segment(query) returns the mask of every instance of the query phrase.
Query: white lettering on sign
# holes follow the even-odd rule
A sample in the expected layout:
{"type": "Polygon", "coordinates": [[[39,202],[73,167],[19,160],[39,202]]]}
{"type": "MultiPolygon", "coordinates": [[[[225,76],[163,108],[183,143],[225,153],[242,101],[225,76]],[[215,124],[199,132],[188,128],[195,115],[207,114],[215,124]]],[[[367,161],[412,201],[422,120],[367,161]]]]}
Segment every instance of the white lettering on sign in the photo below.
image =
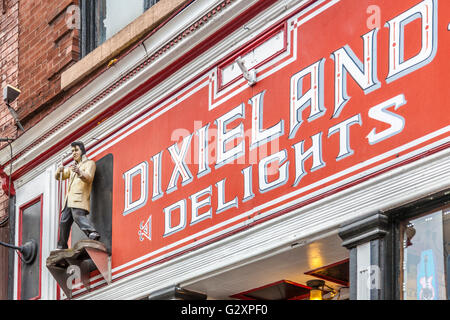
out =
{"type": "Polygon", "coordinates": [[[164,225],[165,227],[163,236],[165,237],[182,230],[186,227],[187,214],[186,209],[186,201],[187,200],[183,199],[165,208],[164,209],[164,218],[165,222],[164,225]],[[178,212],[179,221],[177,225],[173,226],[172,224],[173,220],[174,220],[172,216],[175,213],[176,214],[178,212]]]}
{"type": "Polygon", "coordinates": [[[303,121],[302,117],[302,113],[306,108],[310,107],[310,114],[308,118],[309,122],[314,120],[325,114],[326,109],[324,106],[324,79],[323,72],[325,59],[322,59],[317,62],[309,66],[292,76],[290,83],[291,96],[290,109],[290,127],[289,138],[293,139],[296,133],[303,121]],[[306,76],[310,76],[310,89],[303,93],[303,80],[306,76]]]}
{"type": "Polygon", "coordinates": [[[335,62],[335,105],[333,114],[333,118],[338,117],[344,106],[350,98],[347,93],[346,84],[347,86],[347,73],[351,75],[358,85],[363,89],[365,94],[379,88],[381,85],[377,78],[376,60],[376,38],[377,30],[375,29],[362,36],[364,45],[364,54],[363,63],[358,59],[350,47],[347,45],[335,51],[331,56],[335,62]]]}
{"type": "Polygon", "coordinates": [[[161,184],[161,160],[163,151],[162,151],[152,157],[151,159],[153,162],[153,189],[152,200],[154,201],[162,197],[163,195],[161,184]]]}
{"type": "Polygon", "coordinates": [[[148,162],[144,161],[123,174],[123,177],[125,181],[125,202],[123,214],[124,216],[142,207],[146,204],[147,200],[148,188],[148,162]],[[140,176],[140,196],[137,200],[133,201],[133,194],[135,194],[133,188],[133,177],[140,176]]]}
{"type": "Polygon", "coordinates": [[[182,180],[182,185],[186,185],[194,179],[188,168],[185,162],[185,157],[189,147],[191,141],[192,135],[184,137],[182,143],[181,150],[179,150],[177,143],[169,147],[168,150],[172,158],[173,162],[175,166],[172,173],[168,187],[166,191],[168,193],[172,192],[177,189],[176,185],[177,185],[178,178],[181,174],[182,180]]]}
{"type": "MultiPolygon", "coordinates": [[[[212,166],[217,177],[221,174],[220,168],[236,160],[238,164],[246,164],[245,155],[252,161],[255,154],[268,146],[271,141],[277,142],[270,151],[248,165],[239,167],[240,172],[236,173],[241,183],[230,183],[230,178],[222,175],[201,190],[196,190],[164,208],[164,238],[191,226],[213,218],[215,213],[226,215],[226,211],[254,198],[256,193],[266,193],[285,185],[289,179],[289,174],[293,175],[293,187],[299,186],[305,176],[326,166],[323,155],[324,141],[332,141],[336,146],[335,162],[350,157],[356,152],[352,149],[351,136],[355,136],[355,130],[366,138],[368,147],[400,134],[406,125],[405,119],[396,111],[407,103],[405,94],[398,92],[395,96],[353,115],[341,115],[345,105],[350,101],[347,91],[348,74],[366,95],[382,86],[377,76],[377,27],[361,36],[363,49],[359,58],[347,44],[329,54],[334,65],[334,77],[330,75],[334,92],[334,108],[331,114],[329,127],[310,132],[301,132],[304,116],[309,123],[325,115],[324,89],[325,56],[291,76],[289,86],[289,105],[265,106],[269,108],[289,108],[289,119],[270,119],[269,125],[263,125],[266,89],[257,90],[258,86],[253,86],[250,100],[234,102],[232,110],[227,110],[210,123],[197,122],[192,132],[184,129],[181,140],[156,154],[149,156],[153,167],[152,202],[164,198],[163,186],[167,185],[166,194],[176,191],[178,185],[185,186],[194,179],[187,164],[192,164],[188,156],[193,146],[197,166],[196,179],[210,175],[212,166]],[[278,138],[286,135],[286,141],[296,140],[282,150],[278,149],[278,138]],[[253,117],[247,122],[251,128],[244,128],[245,111],[253,117]],[[363,115],[374,121],[377,125],[362,124],[363,115]],[[162,172],[163,164],[174,164],[167,172],[162,172]],[[284,130],[284,123],[289,123],[289,131],[284,130]],[[309,112],[307,116],[303,114],[307,108],[309,112]],[[236,186],[242,189],[236,192],[236,186]]],[[[387,22],[389,29],[389,49],[385,53],[389,61],[389,72],[386,79],[388,83],[424,66],[433,59],[437,49],[437,0],[425,0],[387,22]],[[421,19],[421,48],[417,55],[405,60],[404,55],[405,45],[404,26],[417,19],[421,19]]],[[[124,216],[146,205],[148,192],[148,165],[145,161],[124,172],[125,190],[124,216]],[[133,179],[140,177],[140,191],[133,187],[133,179]]]]}
{"type": "Polygon", "coordinates": [[[253,192],[253,190],[252,185],[253,187],[252,180],[252,166],[248,166],[242,170],[242,173],[244,177],[244,195],[242,201],[243,202],[245,202],[253,198],[255,195],[253,192]]]}
{"type": "Polygon", "coordinates": [[[305,151],[304,146],[305,140],[300,141],[292,146],[295,151],[295,180],[293,186],[297,186],[304,175],[305,176],[307,173],[304,164],[308,158],[312,157],[313,161],[313,164],[310,170],[313,171],[317,170],[325,166],[325,164],[322,159],[322,131],[310,137],[311,138],[312,144],[310,148],[305,151]]]}
{"type": "Polygon", "coordinates": [[[276,188],[286,183],[289,175],[288,170],[289,161],[287,161],[287,150],[283,150],[275,154],[269,156],[263,159],[259,163],[259,189],[261,193],[263,193],[276,188]],[[272,161],[277,161],[281,165],[279,168],[279,176],[276,180],[269,182],[267,179],[269,176],[267,172],[267,167],[269,163],[274,162],[272,161]]]}
{"type": "Polygon", "coordinates": [[[245,118],[245,114],[244,110],[245,106],[243,102],[241,104],[217,119],[216,118],[217,130],[217,158],[216,169],[222,166],[227,163],[229,163],[241,156],[245,153],[244,128],[242,122],[237,126],[227,131],[227,124],[237,119],[241,118],[245,118]],[[242,141],[235,146],[228,150],[226,147],[227,143],[238,138],[242,138],[242,141]]]}
{"type": "Polygon", "coordinates": [[[198,172],[197,177],[199,178],[209,173],[210,173],[211,169],[208,165],[209,154],[208,141],[208,129],[210,124],[208,124],[198,130],[197,129],[198,143],[198,172]]]}
{"type": "Polygon", "coordinates": [[[208,187],[190,196],[190,197],[192,204],[191,210],[192,212],[191,225],[192,225],[203,220],[208,218],[212,218],[211,200],[212,188],[213,187],[209,186],[208,187]],[[206,206],[210,208],[205,212],[203,214],[199,214],[199,209],[206,206]],[[208,196],[202,200],[198,199],[202,197],[206,195],[208,196]]]}
{"type": "Polygon", "coordinates": [[[235,196],[232,200],[226,201],[225,196],[225,184],[226,178],[225,178],[216,183],[217,191],[217,198],[218,198],[217,202],[217,206],[216,213],[220,213],[224,211],[233,207],[238,207],[238,200],[235,196]]]}
{"type": "Polygon", "coordinates": [[[252,106],[252,132],[250,149],[253,149],[262,145],[270,141],[279,137],[284,134],[284,121],[281,119],[278,123],[271,127],[267,129],[263,130],[262,126],[263,120],[263,103],[264,95],[265,91],[258,94],[251,98],[249,102],[252,106]]]}
{"type": "Polygon", "coordinates": [[[437,0],[425,0],[415,6],[387,22],[386,24],[389,28],[390,35],[389,38],[389,71],[386,82],[389,83],[414,71],[424,66],[432,61],[437,51],[437,0]],[[421,19],[421,34],[421,48],[419,53],[415,56],[407,60],[404,60],[404,50],[405,46],[404,33],[405,26],[417,19],[421,19]]]}
{"type": "Polygon", "coordinates": [[[334,126],[330,127],[328,133],[328,138],[332,135],[337,132],[339,132],[339,153],[336,160],[340,160],[344,158],[353,154],[353,150],[350,147],[350,133],[349,135],[350,126],[357,124],[362,125],[361,116],[358,114],[337,124],[334,126]]]}
{"type": "Polygon", "coordinates": [[[389,124],[390,126],[389,128],[378,133],[374,127],[367,137],[369,144],[373,145],[388,138],[401,132],[405,125],[405,119],[399,115],[393,113],[385,109],[394,106],[394,110],[397,110],[398,108],[406,103],[405,97],[401,94],[380,104],[373,107],[369,110],[368,114],[370,118],[389,124]]]}

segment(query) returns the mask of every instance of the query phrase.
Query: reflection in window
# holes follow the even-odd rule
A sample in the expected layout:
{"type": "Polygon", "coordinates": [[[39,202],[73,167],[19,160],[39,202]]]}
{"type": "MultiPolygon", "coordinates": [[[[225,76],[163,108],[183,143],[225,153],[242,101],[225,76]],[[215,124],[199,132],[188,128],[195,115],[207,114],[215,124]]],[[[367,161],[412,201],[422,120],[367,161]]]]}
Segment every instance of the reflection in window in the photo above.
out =
{"type": "Polygon", "coordinates": [[[401,227],[402,236],[403,260],[401,265],[403,273],[402,280],[402,295],[404,300],[444,300],[449,298],[449,273],[450,263],[448,253],[450,249],[450,209],[438,210],[404,222],[401,227]]]}
{"type": "Polygon", "coordinates": [[[160,0],[94,0],[80,0],[81,18],[81,34],[80,38],[81,44],[81,56],[83,57],[114,35],[142,14],[146,10],[158,2],[160,0]]]}
{"type": "MultiPolygon", "coordinates": [[[[20,224],[21,228],[20,241],[20,246],[30,240],[36,241],[40,248],[41,238],[41,223],[42,205],[41,198],[38,198],[20,209],[20,224]]],[[[20,294],[19,296],[21,300],[32,299],[36,299],[40,298],[40,283],[41,275],[40,255],[39,252],[32,264],[27,264],[20,262],[19,268],[20,282],[20,294]]]]}

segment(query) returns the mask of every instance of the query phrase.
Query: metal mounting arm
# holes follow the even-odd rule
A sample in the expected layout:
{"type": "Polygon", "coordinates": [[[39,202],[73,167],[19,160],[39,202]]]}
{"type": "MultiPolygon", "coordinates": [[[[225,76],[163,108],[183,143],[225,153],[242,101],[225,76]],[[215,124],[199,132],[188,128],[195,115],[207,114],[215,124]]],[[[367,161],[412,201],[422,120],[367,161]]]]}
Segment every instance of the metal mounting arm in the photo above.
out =
{"type": "Polygon", "coordinates": [[[6,105],[15,122],[16,126],[22,131],[26,131],[25,130],[19,120],[19,118],[16,112],[9,104],[10,103],[6,103],[6,105]]]}
{"type": "Polygon", "coordinates": [[[236,62],[242,73],[244,78],[248,81],[248,85],[251,86],[253,86],[257,81],[256,73],[256,69],[253,69],[249,71],[245,65],[244,64],[241,57],[238,57],[235,62],[236,62]]]}
{"type": "Polygon", "coordinates": [[[28,241],[23,245],[19,247],[11,244],[2,242],[0,240],[0,245],[2,245],[6,247],[18,250],[21,254],[21,258],[22,260],[25,264],[29,264],[33,263],[37,253],[38,247],[37,242],[32,239],[28,241]]]}

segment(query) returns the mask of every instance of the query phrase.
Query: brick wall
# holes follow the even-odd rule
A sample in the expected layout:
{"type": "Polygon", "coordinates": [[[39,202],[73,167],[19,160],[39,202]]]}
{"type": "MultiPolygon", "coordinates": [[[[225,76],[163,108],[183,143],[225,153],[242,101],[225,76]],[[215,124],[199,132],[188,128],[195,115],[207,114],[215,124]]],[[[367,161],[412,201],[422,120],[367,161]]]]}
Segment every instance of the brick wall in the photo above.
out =
{"type": "MultiPolygon", "coordinates": [[[[28,0],[24,1],[14,0],[0,0],[0,65],[2,89],[8,84],[20,89],[21,93],[18,99],[10,104],[18,113],[22,125],[27,130],[42,119],[50,112],[58,107],[68,93],[61,91],[60,80],[60,74],[79,59],[79,30],[70,28],[66,21],[71,16],[66,12],[69,5],[78,5],[78,0],[28,0]]],[[[17,129],[13,119],[2,100],[0,110],[0,137],[15,137],[21,134],[17,129]]],[[[0,241],[11,242],[9,238],[9,224],[6,220],[8,216],[8,196],[0,188],[0,241]]],[[[8,250],[0,245],[0,299],[7,299],[8,250]]],[[[1,143],[0,148],[7,147],[6,143],[1,143]]]]}
{"type": "MultiPolygon", "coordinates": [[[[18,19],[18,12],[19,0],[8,0],[10,1],[5,1],[0,4],[0,60],[1,86],[2,90],[8,84],[18,87],[18,38],[19,34],[18,19]]],[[[2,138],[6,136],[11,137],[15,135],[15,129],[14,122],[2,99],[0,111],[0,129],[2,138]]],[[[11,106],[17,109],[17,102],[13,102],[11,106]]]]}
{"type": "Polygon", "coordinates": [[[22,92],[19,98],[17,111],[22,124],[27,130],[56,108],[63,99],[64,93],[61,89],[60,82],[61,73],[79,59],[79,30],[71,27],[67,22],[70,17],[66,10],[72,5],[78,5],[78,1],[64,0],[30,0],[26,1],[20,1],[19,10],[20,35],[19,40],[19,75],[18,80],[22,92]]]}
{"type": "MultiPolygon", "coordinates": [[[[19,12],[18,14],[19,0],[7,0],[5,1],[0,1],[0,63],[1,85],[2,90],[8,84],[18,87],[18,41],[19,33],[18,20],[19,12]]],[[[0,189],[0,241],[6,242],[10,243],[9,234],[9,224],[7,219],[8,215],[7,207],[8,203],[8,196],[0,189]]],[[[8,257],[9,249],[0,246],[0,299],[7,299],[8,280],[8,257]]],[[[1,98],[0,109],[0,137],[14,137],[16,132],[13,120],[2,99],[1,98]]],[[[17,100],[10,105],[16,109],[17,107],[17,100]]]]}

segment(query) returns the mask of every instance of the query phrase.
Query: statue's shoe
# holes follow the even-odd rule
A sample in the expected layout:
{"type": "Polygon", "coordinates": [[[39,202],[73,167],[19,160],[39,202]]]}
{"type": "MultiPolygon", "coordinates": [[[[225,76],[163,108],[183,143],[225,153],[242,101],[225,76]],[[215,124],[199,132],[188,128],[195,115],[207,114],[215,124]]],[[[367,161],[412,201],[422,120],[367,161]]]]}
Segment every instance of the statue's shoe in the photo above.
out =
{"type": "Polygon", "coordinates": [[[94,240],[98,240],[100,239],[100,235],[96,232],[91,232],[89,235],[89,239],[94,240]]]}

